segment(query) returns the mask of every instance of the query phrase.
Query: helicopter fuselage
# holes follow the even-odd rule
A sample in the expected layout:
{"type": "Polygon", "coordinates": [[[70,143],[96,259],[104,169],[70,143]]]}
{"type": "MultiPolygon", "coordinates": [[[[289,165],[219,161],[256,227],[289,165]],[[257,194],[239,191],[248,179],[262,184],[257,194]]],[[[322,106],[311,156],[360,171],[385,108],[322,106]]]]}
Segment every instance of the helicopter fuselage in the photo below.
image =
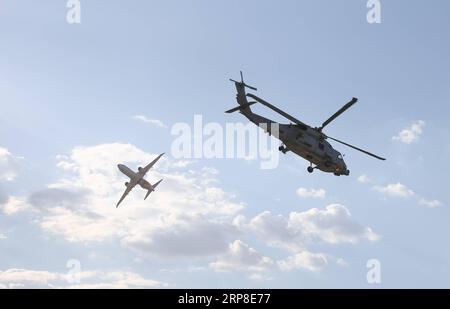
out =
{"type": "Polygon", "coordinates": [[[246,88],[257,90],[255,87],[250,86],[245,83],[241,71],[241,82],[230,79],[235,85],[237,93],[236,98],[238,106],[226,111],[228,113],[239,112],[252,122],[263,129],[268,133],[279,139],[283,143],[278,149],[284,153],[291,151],[309,161],[310,165],[307,169],[310,174],[314,169],[318,169],[322,171],[332,173],[337,176],[344,175],[349,175],[349,171],[343,159],[343,156],[328,143],[326,139],[330,139],[378,159],[383,161],[387,159],[327,135],[322,132],[323,128],[333,121],[344,112],[356,103],[358,99],[354,97],[330,117],[319,127],[312,127],[299,120],[268,102],[251,93],[246,94],[246,88]],[[281,115],[294,123],[289,124],[281,124],[264,117],[253,112],[250,107],[258,102],[281,115]],[[247,97],[254,99],[256,101],[248,102],[247,97]]]}
{"type": "Polygon", "coordinates": [[[324,139],[322,135],[312,128],[306,125],[302,126],[295,124],[281,124],[247,110],[240,112],[256,125],[264,129],[264,131],[279,139],[284,145],[280,146],[279,150],[284,153],[290,151],[302,157],[306,160],[315,165],[314,169],[318,169],[324,172],[334,173],[336,176],[345,175],[349,175],[349,171],[340,152],[336,150],[324,139]]]}
{"type": "Polygon", "coordinates": [[[280,150],[285,153],[288,150],[302,157],[316,166],[315,168],[325,172],[333,173],[338,176],[343,175],[349,175],[349,172],[341,154],[336,150],[314,130],[307,126],[303,127],[295,124],[279,124],[279,138],[286,147],[280,147],[280,150]]]}

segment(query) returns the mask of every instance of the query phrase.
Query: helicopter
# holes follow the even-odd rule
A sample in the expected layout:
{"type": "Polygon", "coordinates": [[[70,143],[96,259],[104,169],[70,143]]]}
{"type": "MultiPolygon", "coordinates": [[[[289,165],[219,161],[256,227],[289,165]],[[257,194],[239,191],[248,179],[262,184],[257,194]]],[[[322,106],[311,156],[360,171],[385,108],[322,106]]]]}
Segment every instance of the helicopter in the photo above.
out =
{"type": "Polygon", "coordinates": [[[226,111],[226,113],[232,113],[238,111],[256,125],[263,128],[266,133],[272,134],[282,142],[278,150],[285,154],[290,151],[310,162],[307,170],[310,174],[316,169],[339,176],[343,175],[348,176],[350,172],[343,158],[342,154],[331,146],[327,139],[329,139],[354,149],[380,160],[386,160],[386,159],[365,150],[352,145],[327,135],[323,131],[324,128],[358,101],[358,99],[354,97],[347,103],[318,127],[311,127],[268,102],[251,93],[246,93],[246,89],[257,91],[255,87],[248,85],[244,82],[242,71],[240,71],[241,81],[230,79],[235,85],[237,92],[236,98],[238,106],[226,111]],[[274,111],[293,123],[288,124],[281,124],[257,114],[251,110],[251,105],[259,103],[274,111]],[[246,97],[255,100],[249,102],[246,97]]]}

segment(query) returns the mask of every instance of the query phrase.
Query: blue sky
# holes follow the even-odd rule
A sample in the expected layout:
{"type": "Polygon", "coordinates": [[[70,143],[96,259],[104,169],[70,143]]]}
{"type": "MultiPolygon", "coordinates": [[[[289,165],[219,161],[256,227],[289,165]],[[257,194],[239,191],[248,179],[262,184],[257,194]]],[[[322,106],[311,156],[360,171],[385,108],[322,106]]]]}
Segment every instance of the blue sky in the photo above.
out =
{"type": "MultiPolygon", "coordinates": [[[[368,24],[366,1],[172,1],[81,1],[81,24],[66,23],[66,1],[2,1],[0,5],[0,150],[0,286],[68,285],[64,277],[67,260],[78,259],[85,274],[82,284],[128,287],[338,287],[376,288],[381,287],[448,287],[450,249],[448,238],[448,159],[450,152],[448,116],[450,56],[448,5],[447,1],[381,1],[382,24],[368,24]],[[247,82],[258,87],[258,95],[313,126],[319,125],[353,96],[360,98],[358,103],[325,129],[328,134],[387,157],[383,163],[334,143],[343,154],[351,172],[348,178],[317,172],[308,175],[305,160],[290,154],[282,155],[277,170],[260,170],[258,161],[235,159],[201,159],[184,166],[169,153],[173,139],[170,127],[179,122],[193,123],[194,114],[202,114],[204,122],[246,122],[240,115],[222,113],[235,105],[235,88],[228,78],[236,78],[242,69],[247,82]],[[113,206],[123,190],[124,177],[116,169],[116,164],[125,162],[133,169],[165,151],[168,155],[147,179],[165,178],[158,192],[144,203],[141,190],[134,190],[127,205],[117,211],[113,206]],[[366,261],[378,258],[382,274],[381,284],[366,283],[366,261]],[[323,196],[314,198],[297,194],[298,188],[324,190],[323,196]],[[132,119],[136,114],[162,121],[164,127],[132,119]],[[192,243],[192,251],[179,249],[187,243],[192,243]]],[[[258,106],[254,110],[273,119],[283,119],[258,106]]]]}

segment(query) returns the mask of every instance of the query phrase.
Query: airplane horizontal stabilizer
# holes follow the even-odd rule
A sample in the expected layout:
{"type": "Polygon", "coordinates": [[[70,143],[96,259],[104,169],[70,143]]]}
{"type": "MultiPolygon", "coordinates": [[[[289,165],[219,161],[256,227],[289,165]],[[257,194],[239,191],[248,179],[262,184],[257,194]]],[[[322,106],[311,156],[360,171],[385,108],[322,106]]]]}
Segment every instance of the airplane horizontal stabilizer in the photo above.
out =
{"type": "Polygon", "coordinates": [[[162,182],[163,179],[160,180],[153,185],[152,184],[152,188],[147,191],[149,192],[147,192],[145,197],[144,200],[146,200],[146,199],[150,194],[151,192],[155,191],[156,188],[160,182],[162,182]]]}
{"type": "Polygon", "coordinates": [[[151,189],[150,188],[147,192],[145,197],[144,198],[145,201],[146,199],[150,194],[153,190],[151,189]]]}
{"type": "Polygon", "coordinates": [[[154,191],[159,184],[160,183],[161,183],[163,179],[160,180],[153,185],[153,189],[154,191]]]}

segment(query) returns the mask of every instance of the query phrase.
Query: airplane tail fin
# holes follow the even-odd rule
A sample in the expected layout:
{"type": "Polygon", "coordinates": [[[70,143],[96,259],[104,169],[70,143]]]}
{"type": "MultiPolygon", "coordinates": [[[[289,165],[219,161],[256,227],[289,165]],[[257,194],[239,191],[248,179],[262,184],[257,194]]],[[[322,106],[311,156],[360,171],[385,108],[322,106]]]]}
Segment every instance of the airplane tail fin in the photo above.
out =
{"type": "Polygon", "coordinates": [[[160,184],[158,183],[161,183],[163,179],[160,180],[153,185],[152,185],[151,189],[148,190],[144,199],[145,201],[146,199],[150,194],[151,192],[155,191],[156,187],[160,184]]]}

